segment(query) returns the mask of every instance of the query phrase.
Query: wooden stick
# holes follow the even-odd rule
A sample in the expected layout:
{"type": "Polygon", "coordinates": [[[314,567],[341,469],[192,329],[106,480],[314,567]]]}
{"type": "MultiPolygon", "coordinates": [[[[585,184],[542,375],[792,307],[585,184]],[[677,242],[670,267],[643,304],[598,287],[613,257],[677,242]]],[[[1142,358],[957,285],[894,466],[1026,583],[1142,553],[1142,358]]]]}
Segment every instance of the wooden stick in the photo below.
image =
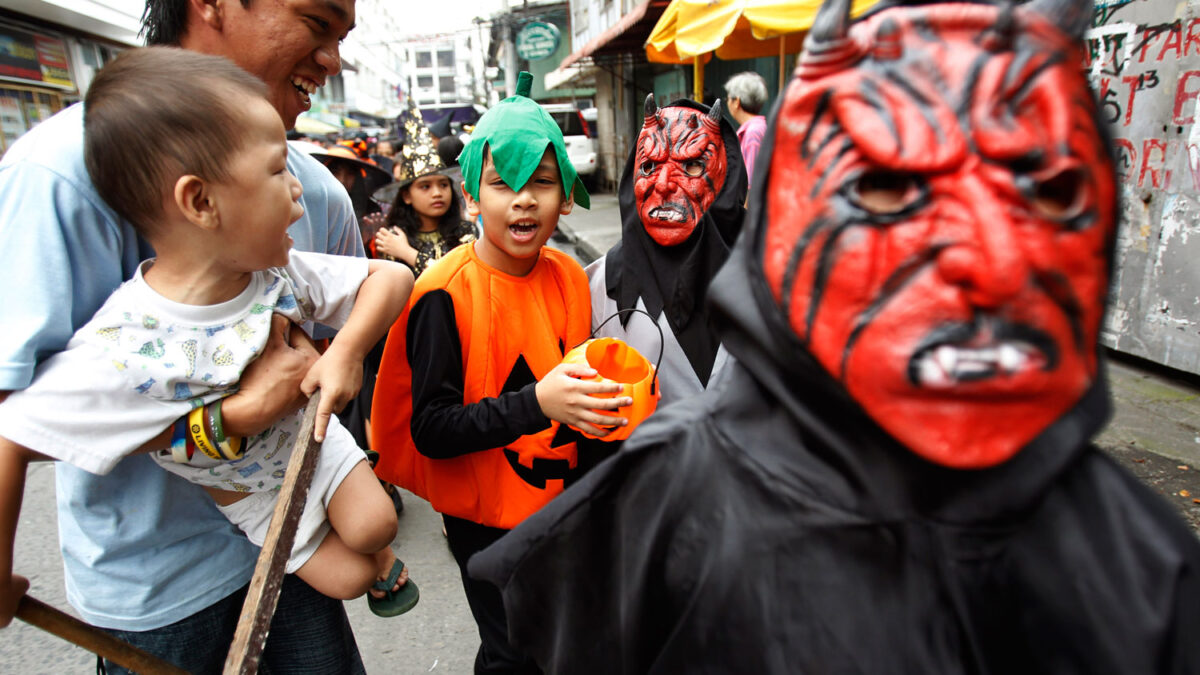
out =
{"type": "Polygon", "coordinates": [[[32,597],[26,594],[20,601],[15,616],[34,626],[99,655],[132,671],[146,675],[187,675],[186,671],[179,668],[32,597]]]}
{"type": "Polygon", "coordinates": [[[312,438],[320,393],[319,389],[310,397],[285,475],[267,535],[260,553],[223,671],[225,675],[250,675],[256,672],[278,598],[284,576],[285,564],[291,553],[298,523],[302,514],[321,445],[312,438]]]}

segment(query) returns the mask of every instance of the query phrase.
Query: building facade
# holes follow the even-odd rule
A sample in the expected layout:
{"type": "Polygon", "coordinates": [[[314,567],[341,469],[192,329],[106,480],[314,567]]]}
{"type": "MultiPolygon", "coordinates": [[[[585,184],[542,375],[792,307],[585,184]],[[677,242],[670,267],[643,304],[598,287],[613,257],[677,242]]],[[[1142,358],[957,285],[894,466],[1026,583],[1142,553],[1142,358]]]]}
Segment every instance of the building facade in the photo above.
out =
{"type": "Polygon", "coordinates": [[[141,2],[126,0],[108,0],[107,4],[79,3],[31,0],[20,4],[21,12],[0,9],[0,154],[27,131],[65,107],[81,99],[97,70],[122,50],[140,43],[138,36],[142,6],[141,2]]]}

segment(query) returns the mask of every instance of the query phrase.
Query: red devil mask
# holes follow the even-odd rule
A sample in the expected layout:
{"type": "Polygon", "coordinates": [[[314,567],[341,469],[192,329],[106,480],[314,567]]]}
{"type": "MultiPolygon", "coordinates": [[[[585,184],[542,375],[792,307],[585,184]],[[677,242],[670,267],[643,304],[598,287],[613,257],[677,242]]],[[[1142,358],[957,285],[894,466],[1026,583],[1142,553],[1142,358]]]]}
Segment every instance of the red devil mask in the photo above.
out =
{"type": "Polygon", "coordinates": [[[720,127],[721,112],[720,101],[716,101],[708,114],[686,107],[657,108],[652,93],[645,102],[646,118],[637,141],[634,175],[634,190],[639,216],[649,236],[660,246],[675,246],[687,240],[724,185],[727,169],[725,149],[720,127]]]}
{"type": "Polygon", "coordinates": [[[1078,401],[1097,375],[1096,343],[1108,281],[1108,258],[1116,211],[1114,172],[1082,72],[1079,37],[1090,20],[1091,4],[1085,0],[1039,0],[1023,6],[948,4],[886,9],[850,27],[849,1],[833,0],[822,8],[778,115],[767,200],[763,264],[767,282],[791,327],[815,357],[882,428],[921,457],[955,468],[982,468],[1006,461],[1078,401]]]}

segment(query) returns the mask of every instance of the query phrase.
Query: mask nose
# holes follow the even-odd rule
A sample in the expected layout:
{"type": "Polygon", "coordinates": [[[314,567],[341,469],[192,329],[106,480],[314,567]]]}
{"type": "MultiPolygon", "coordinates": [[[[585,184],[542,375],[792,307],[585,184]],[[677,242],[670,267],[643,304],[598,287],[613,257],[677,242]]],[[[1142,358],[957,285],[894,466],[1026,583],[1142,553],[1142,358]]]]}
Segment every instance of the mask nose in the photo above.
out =
{"type": "Polygon", "coordinates": [[[671,162],[666,162],[661,167],[656,178],[654,185],[656,191],[662,194],[668,194],[673,193],[676,189],[676,180],[675,173],[676,169],[671,162]]]}
{"type": "Polygon", "coordinates": [[[1024,250],[1021,237],[1009,206],[980,178],[969,174],[958,186],[959,199],[966,207],[965,217],[970,221],[963,229],[958,240],[946,247],[938,256],[938,271],[947,282],[962,287],[972,305],[987,309],[996,308],[1009,302],[1021,292],[1030,281],[1031,267],[1024,250]]]}

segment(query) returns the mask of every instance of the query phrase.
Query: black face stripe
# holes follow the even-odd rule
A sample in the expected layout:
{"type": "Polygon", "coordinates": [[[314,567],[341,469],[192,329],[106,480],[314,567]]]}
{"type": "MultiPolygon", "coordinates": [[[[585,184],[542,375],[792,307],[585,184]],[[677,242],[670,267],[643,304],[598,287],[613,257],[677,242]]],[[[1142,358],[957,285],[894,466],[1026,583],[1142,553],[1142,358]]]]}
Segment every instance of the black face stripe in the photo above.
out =
{"type": "Polygon", "coordinates": [[[1057,271],[1036,271],[1033,276],[1034,284],[1044,292],[1062,311],[1069,321],[1076,349],[1082,353],[1086,350],[1085,335],[1083,325],[1083,312],[1082,307],[1068,279],[1057,271]]]}
{"type": "Polygon", "coordinates": [[[940,253],[947,246],[941,245],[931,247],[905,261],[889,275],[879,293],[869,306],[856,317],[854,326],[843,349],[838,377],[844,377],[848,360],[857,341],[863,332],[893,297],[901,291],[922,271],[934,263],[940,253]]]}
{"type": "Polygon", "coordinates": [[[817,313],[831,272],[836,261],[835,253],[841,237],[850,228],[865,225],[858,221],[847,221],[834,226],[823,243],[817,259],[816,270],[812,287],[808,310],[805,322],[805,334],[810,338],[817,313]]]}
{"type": "MultiPolygon", "coordinates": [[[[833,221],[828,219],[818,219],[807,228],[791,250],[782,281],[780,294],[783,301],[782,306],[785,321],[790,323],[791,302],[799,266],[804,253],[817,235],[833,227],[833,221]]],[[[802,339],[807,344],[808,338],[807,333],[802,339]]]]}
{"type": "Polygon", "coordinates": [[[1019,85],[1012,93],[1009,99],[1014,107],[1018,106],[1024,102],[1030,91],[1035,85],[1042,75],[1063,62],[1063,55],[1056,52],[1048,57],[1025,76],[1023,81],[1019,85]]]}
{"type": "MultiPolygon", "coordinates": [[[[855,149],[856,147],[852,139],[847,136],[843,139],[841,146],[837,150],[834,157],[829,164],[830,169],[837,166],[838,162],[846,155],[855,149]]],[[[829,176],[834,172],[831,170],[826,170],[819,175],[810,194],[810,199],[817,199],[829,176]]],[[[833,140],[832,134],[829,140],[833,140]]]]}
{"type": "MultiPolygon", "coordinates": [[[[903,91],[917,103],[916,107],[930,128],[935,132],[938,143],[944,143],[946,140],[945,131],[933,115],[933,103],[912,85],[910,81],[900,77],[900,74],[889,68],[886,75],[889,80],[903,91]]],[[[901,145],[898,140],[897,146],[901,145]]]]}
{"type": "Polygon", "coordinates": [[[897,147],[902,147],[902,141],[896,121],[893,115],[894,111],[884,100],[876,82],[871,78],[865,78],[860,83],[859,92],[862,97],[874,110],[887,127],[893,138],[897,147]]]}
{"type": "MultiPolygon", "coordinates": [[[[827,114],[831,114],[829,107],[833,92],[830,88],[822,93],[815,106],[812,118],[800,143],[800,157],[804,160],[819,154],[819,149],[828,142],[828,137],[815,149],[811,149],[810,142],[813,133],[827,114]]],[[[833,121],[836,125],[836,117],[833,121]]]]}

